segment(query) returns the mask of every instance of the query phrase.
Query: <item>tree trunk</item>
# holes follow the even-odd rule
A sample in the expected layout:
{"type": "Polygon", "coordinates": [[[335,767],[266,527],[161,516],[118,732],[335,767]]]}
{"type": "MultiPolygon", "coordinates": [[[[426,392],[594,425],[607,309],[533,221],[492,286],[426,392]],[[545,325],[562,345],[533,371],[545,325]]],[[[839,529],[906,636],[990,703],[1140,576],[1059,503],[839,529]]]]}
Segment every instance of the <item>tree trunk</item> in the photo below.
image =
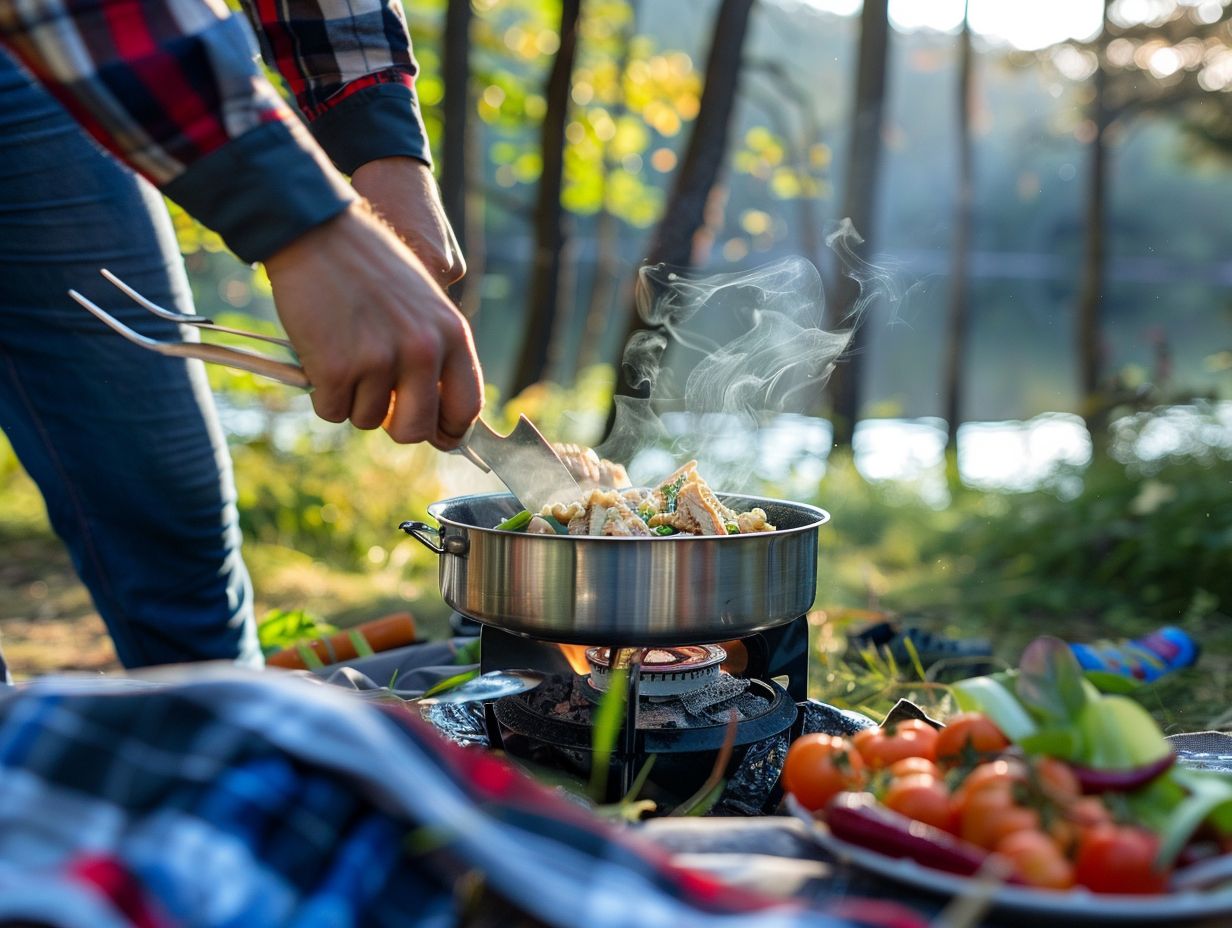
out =
{"type": "MultiPolygon", "coordinates": [[[[574,379],[585,368],[598,362],[603,357],[602,344],[609,313],[614,304],[615,291],[619,289],[620,256],[617,218],[606,207],[610,176],[615,167],[611,157],[612,144],[604,142],[601,169],[601,204],[595,227],[596,256],[581,340],[573,369],[574,379]]],[[[628,69],[633,39],[637,32],[638,0],[630,0],[630,22],[621,36],[616,68],[620,91],[609,115],[617,124],[627,111],[624,93],[624,79],[628,69]]]]}
{"type": "Polygon", "coordinates": [[[674,184],[663,216],[656,230],[646,263],[664,263],[684,267],[693,265],[695,237],[704,225],[705,209],[726,157],[729,129],[741,72],[740,63],[750,15],[754,0],[722,0],[708,54],[699,112],[682,163],[674,178],[674,184]]]}
{"type": "Polygon", "coordinates": [[[943,382],[944,417],[947,424],[947,450],[953,454],[957,449],[957,436],[963,413],[962,404],[966,352],[969,327],[969,284],[968,280],[973,203],[973,142],[971,132],[971,108],[973,59],[968,0],[959,39],[959,70],[957,111],[958,189],[955,207],[951,268],[951,283],[943,382]]]}
{"type": "MultiPolygon", "coordinates": [[[[881,135],[885,95],[889,30],[887,0],[865,0],[862,12],[852,129],[847,158],[842,215],[848,218],[863,238],[863,257],[870,257],[875,247],[874,213],[882,150],[881,135]]],[[[830,382],[835,446],[850,447],[862,401],[861,376],[868,339],[868,325],[856,327],[845,362],[837,367],[830,382]]],[[[843,320],[855,305],[860,293],[860,285],[841,271],[829,291],[834,320],[843,320]]]]}
{"type": "Polygon", "coordinates": [[[441,153],[441,196],[446,215],[453,229],[460,249],[468,264],[468,277],[452,286],[449,294],[465,309],[472,294],[478,292],[477,282],[482,275],[482,268],[475,265],[482,260],[481,225],[477,226],[474,205],[468,198],[468,190],[474,188],[471,151],[474,147],[470,71],[470,31],[472,12],[470,0],[449,0],[446,10],[442,46],[442,76],[444,91],[441,109],[444,125],[441,153]]]}
{"type": "Polygon", "coordinates": [[[541,379],[545,371],[560,298],[561,255],[566,241],[565,214],[561,204],[564,158],[565,130],[569,108],[571,78],[577,45],[577,28],[582,0],[561,0],[560,43],[545,88],[546,108],[541,133],[541,171],[534,214],[535,248],[523,337],[510,394],[515,395],[541,379]]]}
{"type": "Polygon", "coordinates": [[[470,0],[449,0],[446,10],[442,46],[442,76],[444,91],[441,109],[444,125],[441,154],[441,193],[443,206],[464,254],[467,243],[464,200],[466,187],[465,156],[470,105],[470,79],[469,58],[471,11],[470,0]]]}
{"type": "MultiPolygon", "coordinates": [[[[689,267],[695,263],[695,246],[705,223],[705,212],[726,157],[729,130],[741,73],[741,61],[753,0],[722,0],[717,16],[705,67],[704,84],[699,110],[681,164],[676,173],[664,214],[653,236],[645,263],[689,267]]],[[[642,325],[635,308],[630,306],[621,349],[642,325]]],[[[639,395],[639,389],[629,384],[622,365],[618,368],[616,394],[626,396],[639,395]]]]}
{"type": "MultiPolygon", "coordinates": [[[[1101,315],[1106,264],[1105,239],[1107,168],[1106,134],[1110,120],[1107,96],[1106,40],[1099,45],[1099,64],[1093,76],[1093,96],[1091,104],[1091,118],[1094,128],[1089,157],[1082,274],[1076,324],[1077,366],[1080,408],[1094,445],[1098,446],[1106,423],[1107,400],[1103,393],[1103,362],[1101,342],[1101,315]]],[[[1110,0],[1104,0],[1104,32],[1106,37],[1110,0]]]]}

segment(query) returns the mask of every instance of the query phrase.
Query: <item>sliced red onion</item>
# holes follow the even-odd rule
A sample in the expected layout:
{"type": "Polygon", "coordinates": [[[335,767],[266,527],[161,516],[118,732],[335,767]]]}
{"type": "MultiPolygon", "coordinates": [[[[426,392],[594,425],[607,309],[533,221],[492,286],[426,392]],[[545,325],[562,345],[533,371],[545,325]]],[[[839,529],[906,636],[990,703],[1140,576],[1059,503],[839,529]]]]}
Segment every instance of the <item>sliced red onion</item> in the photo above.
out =
{"type": "Polygon", "coordinates": [[[1084,794],[1098,794],[1110,792],[1129,792],[1144,786],[1166,771],[1175,763],[1176,753],[1170,752],[1156,761],[1134,768],[1123,770],[1098,769],[1070,764],[1084,794]]]}
{"type": "Polygon", "coordinates": [[[846,792],[835,797],[826,807],[825,820],[833,836],[840,840],[896,858],[908,858],[928,867],[964,876],[971,876],[980,870],[988,858],[987,852],[940,829],[911,819],[884,807],[869,794],[846,792]]]}

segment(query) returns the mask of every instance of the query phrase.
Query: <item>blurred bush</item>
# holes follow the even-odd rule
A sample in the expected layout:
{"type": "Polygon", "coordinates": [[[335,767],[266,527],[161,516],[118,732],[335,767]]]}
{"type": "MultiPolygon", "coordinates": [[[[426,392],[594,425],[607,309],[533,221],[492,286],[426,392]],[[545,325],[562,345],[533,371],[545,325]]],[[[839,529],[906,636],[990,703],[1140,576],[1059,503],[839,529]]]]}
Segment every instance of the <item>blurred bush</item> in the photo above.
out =
{"type": "Polygon", "coordinates": [[[1114,425],[1110,454],[1100,455],[1086,469],[1059,471],[1045,487],[1003,500],[1010,504],[1002,513],[977,512],[960,523],[950,547],[964,547],[974,558],[973,572],[995,572],[1007,584],[1021,588],[1004,600],[1007,607],[1098,616],[1116,626],[1118,620],[1141,616],[1163,623],[1232,609],[1232,440],[1213,412],[1187,419],[1197,440],[1172,442],[1173,452],[1145,458],[1136,453],[1146,449],[1143,439],[1175,417],[1173,408],[1135,415],[1114,425]]]}

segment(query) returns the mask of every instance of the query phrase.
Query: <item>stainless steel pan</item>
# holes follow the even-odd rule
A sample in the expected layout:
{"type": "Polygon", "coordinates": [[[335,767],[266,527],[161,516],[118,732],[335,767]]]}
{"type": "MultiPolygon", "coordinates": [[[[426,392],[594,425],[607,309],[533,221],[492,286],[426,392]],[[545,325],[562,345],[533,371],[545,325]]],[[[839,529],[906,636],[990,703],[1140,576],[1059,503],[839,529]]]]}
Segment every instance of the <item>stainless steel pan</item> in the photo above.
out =
{"type": "Polygon", "coordinates": [[[401,527],[439,555],[439,584],[444,601],[460,613],[508,631],[560,642],[620,646],[704,643],[736,638],[785,623],[807,612],[816,592],[818,530],[830,517],[824,510],[808,505],[769,499],[718,494],[731,509],[763,508],[778,531],[725,536],[615,537],[537,535],[499,531],[491,528],[521,509],[508,493],[453,498],[435,503],[427,510],[440,526],[408,521],[401,527]]]}

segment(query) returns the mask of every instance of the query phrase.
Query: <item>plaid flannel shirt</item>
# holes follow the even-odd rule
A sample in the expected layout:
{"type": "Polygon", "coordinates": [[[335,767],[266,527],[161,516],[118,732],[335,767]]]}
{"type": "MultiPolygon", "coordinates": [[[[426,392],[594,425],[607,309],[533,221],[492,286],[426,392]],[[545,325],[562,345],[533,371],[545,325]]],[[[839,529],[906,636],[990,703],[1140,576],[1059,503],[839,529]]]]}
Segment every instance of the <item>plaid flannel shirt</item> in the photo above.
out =
{"type": "MultiPolygon", "coordinates": [[[[25,921],[65,928],[288,926],[299,928],[448,928],[458,922],[454,889],[464,874],[479,874],[493,895],[548,926],[606,928],[834,928],[856,923],[803,905],[772,902],[672,865],[661,851],[631,838],[530,780],[484,750],[454,747],[404,709],[375,705],[349,692],[278,673],[201,666],[142,672],[149,685],[132,680],[45,680],[0,696],[0,922],[25,921]]],[[[876,924],[924,925],[897,917],[876,924]]]]}
{"type": "Polygon", "coordinates": [[[245,261],[264,259],[303,232],[342,211],[356,197],[340,175],[374,158],[401,155],[430,160],[414,88],[416,66],[400,0],[245,0],[246,9],[259,34],[264,56],[284,77],[310,127],[310,133],[262,75],[251,29],[220,0],[0,0],[0,39],[100,143],[217,232],[245,261]]]}

